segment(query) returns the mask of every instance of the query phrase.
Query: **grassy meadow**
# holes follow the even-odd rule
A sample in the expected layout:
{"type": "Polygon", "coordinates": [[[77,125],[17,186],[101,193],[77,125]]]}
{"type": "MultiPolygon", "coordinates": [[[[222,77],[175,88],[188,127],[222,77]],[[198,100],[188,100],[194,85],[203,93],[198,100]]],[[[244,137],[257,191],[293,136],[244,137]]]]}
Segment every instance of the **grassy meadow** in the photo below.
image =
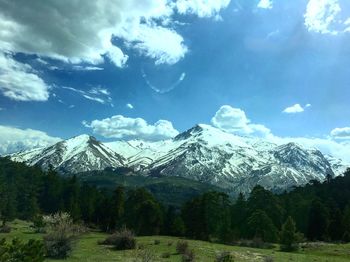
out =
{"type": "MultiPolygon", "coordinates": [[[[196,261],[205,262],[213,262],[218,252],[227,251],[231,252],[236,261],[268,261],[325,262],[335,262],[350,261],[350,244],[336,244],[314,243],[305,248],[293,253],[280,252],[277,245],[274,249],[258,249],[225,245],[201,241],[188,240],[190,248],[194,250],[196,257],[196,261]]],[[[157,236],[137,237],[137,243],[140,248],[136,250],[120,251],[113,250],[110,246],[98,245],[98,241],[105,239],[107,235],[99,232],[91,232],[85,234],[79,238],[71,255],[66,261],[97,261],[101,262],[106,261],[123,261],[127,262],[140,261],[135,259],[146,252],[154,258],[150,261],[181,261],[181,256],[176,253],[176,243],[180,238],[163,236],[157,236]],[[166,253],[168,257],[163,257],[166,253]]],[[[34,233],[29,223],[17,220],[11,223],[12,229],[11,233],[5,234],[0,234],[0,238],[5,238],[9,240],[16,237],[25,241],[31,239],[40,239],[43,235],[34,233]]],[[[50,262],[56,260],[46,260],[50,262]]]]}

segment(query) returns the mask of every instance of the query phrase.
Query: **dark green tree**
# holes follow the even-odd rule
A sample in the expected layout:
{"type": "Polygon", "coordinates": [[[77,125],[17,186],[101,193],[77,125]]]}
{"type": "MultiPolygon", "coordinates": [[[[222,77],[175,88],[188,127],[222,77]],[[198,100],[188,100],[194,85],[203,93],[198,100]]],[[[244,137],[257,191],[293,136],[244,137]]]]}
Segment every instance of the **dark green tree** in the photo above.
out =
{"type": "Polygon", "coordinates": [[[276,227],[274,225],[272,221],[268,216],[265,211],[261,210],[256,210],[248,219],[248,223],[249,233],[251,238],[261,238],[263,241],[268,242],[273,242],[271,243],[277,242],[278,238],[278,231],[276,227]]]}
{"type": "Polygon", "coordinates": [[[312,201],[310,208],[308,220],[308,226],[307,237],[311,240],[326,240],[327,238],[327,230],[329,223],[329,216],[328,211],[324,204],[318,199],[316,199],[312,201]]]}
{"type": "Polygon", "coordinates": [[[282,229],[280,235],[280,239],[281,249],[284,251],[294,251],[298,249],[298,242],[300,238],[300,234],[296,231],[296,226],[294,220],[289,216],[286,221],[282,226],[282,229]]]}

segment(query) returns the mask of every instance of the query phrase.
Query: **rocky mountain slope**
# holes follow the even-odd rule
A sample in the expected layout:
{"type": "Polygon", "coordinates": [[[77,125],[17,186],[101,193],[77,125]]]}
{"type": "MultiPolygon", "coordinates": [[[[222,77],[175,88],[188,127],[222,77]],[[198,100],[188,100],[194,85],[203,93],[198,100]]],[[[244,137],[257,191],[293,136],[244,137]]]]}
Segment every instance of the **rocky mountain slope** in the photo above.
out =
{"type": "Polygon", "coordinates": [[[262,139],[238,136],[226,133],[209,125],[196,125],[196,126],[180,134],[171,140],[156,142],[148,142],[139,140],[127,141],[119,141],[108,143],[101,143],[92,137],[84,135],[60,142],[50,147],[32,150],[11,155],[12,160],[23,161],[30,165],[39,164],[46,170],[50,165],[62,173],[75,173],[94,170],[102,170],[107,167],[117,168],[122,167],[129,167],[135,174],[149,176],[179,176],[202,182],[213,184],[233,192],[248,192],[258,183],[266,188],[278,191],[284,190],[296,185],[303,185],[314,179],[322,181],[329,174],[333,176],[338,175],[345,169],[341,161],[324,155],[316,149],[306,149],[294,143],[290,143],[283,145],[277,145],[262,139]]]}
{"type": "MultiPolygon", "coordinates": [[[[257,184],[276,191],[284,190],[293,186],[305,184],[313,179],[324,180],[327,174],[335,175],[330,164],[320,151],[313,149],[305,149],[295,143],[291,143],[279,146],[260,139],[244,137],[229,134],[207,125],[199,125],[177,136],[171,141],[162,142],[162,144],[149,144],[138,141],[129,141],[127,145],[137,152],[128,157],[128,164],[145,175],[160,176],[181,176],[216,185],[234,191],[248,192],[257,184]]],[[[131,151],[119,145],[126,142],[115,142],[107,145],[123,155],[123,151],[131,151]]]]}
{"type": "Polygon", "coordinates": [[[86,135],[80,135],[64,141],[59,142],[51,146],[17,153],[11,155],[11,159],[15,161],[24,162],[30,165],[38,165],[47,171],[50,167],[62,173],[76,173],[94,170],[102,170],[108,167],[118,167],[126,165],[125,158],[124,158],[97,140],[93,137],[86,135]]]}

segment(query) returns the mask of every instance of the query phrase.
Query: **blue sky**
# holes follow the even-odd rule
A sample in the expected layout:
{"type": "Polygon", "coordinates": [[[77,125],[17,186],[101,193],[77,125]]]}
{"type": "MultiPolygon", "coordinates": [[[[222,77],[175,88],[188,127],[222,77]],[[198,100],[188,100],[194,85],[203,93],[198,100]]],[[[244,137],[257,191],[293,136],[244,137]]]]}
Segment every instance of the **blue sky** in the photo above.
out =
{"type": "Polygon", "coordinates": [[[26,148],[51,143],[60,138],[67,138],[84,133],[91,134],[102,140],[142,138],[151,140],[166,139],[199,123],[209,123],[224,130],[242,135],[260,136],[276,141],[294,140],[307,146],[316,146],[328,153],[341,151],[340,158],[349,152],[350,126],[349,80],[350,70],[350,2],[343,0],[299,0],[295,1],[259,0],[213,0],[205,1],[179,0],[175,1],[159,0],[132,1],[128,0],[65,3],[15,0],[3,0],[0,4],[0,130],[2,136],[2,152],[9,152],[22,147],[26,148]]]}

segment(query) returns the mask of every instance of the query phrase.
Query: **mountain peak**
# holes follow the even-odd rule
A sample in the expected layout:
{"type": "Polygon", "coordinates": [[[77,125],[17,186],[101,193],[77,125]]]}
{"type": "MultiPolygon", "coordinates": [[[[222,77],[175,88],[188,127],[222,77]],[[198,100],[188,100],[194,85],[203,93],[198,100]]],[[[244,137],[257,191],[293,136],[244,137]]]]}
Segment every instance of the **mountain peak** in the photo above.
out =
{"type": "Polygon", "coordinates": [[[182,140],[187,139],[190,137],[192,137],[198,135],[202,135],[211,133],[213,134],[222,135],[223,131],[219,129],[209,125],[205,124],[196,124],[196,125],[189,129],[181,133],[174,138],[174,140],[182,140]]]}
{"type": "Polygon", "coordinates": [[[81,134],[83,135],[78,135],[73,137],[66,140],[65,139],[66,143],[68,141],[72,142],[74,141],[78,143],[80,142],[81,143],[85,143],[92,140],[95,141],[97,141],[95,137],[85,134],[81,134]]]}

